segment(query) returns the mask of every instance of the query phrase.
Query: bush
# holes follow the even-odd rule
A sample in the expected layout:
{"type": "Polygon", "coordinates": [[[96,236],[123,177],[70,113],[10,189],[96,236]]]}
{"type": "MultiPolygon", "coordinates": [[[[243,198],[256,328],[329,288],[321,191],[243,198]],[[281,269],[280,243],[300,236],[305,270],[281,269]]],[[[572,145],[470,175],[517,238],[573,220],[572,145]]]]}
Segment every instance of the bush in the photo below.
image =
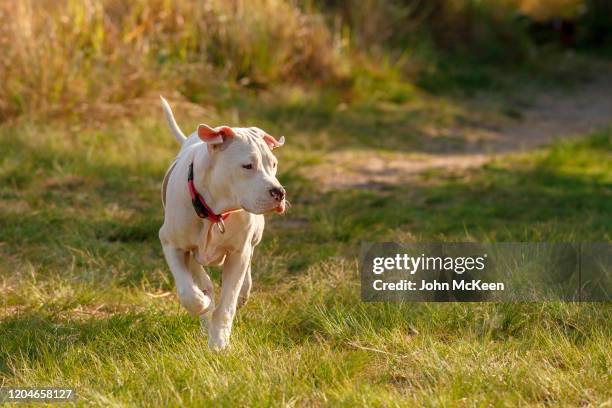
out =
{"type": "Polygon", "coordinates": [[[608,0],[586,0],[586,11],[579,21],[578,38],[579,44],[586,47],[612,47],[612,2],[608,0]]]}
{"type": "Polygon", "coordinates": [[[276,81],[327,80],[336,74],[337,61],[331,35],[320,15],[305,13],[290,3],[279,0],[211,0],[204,2],[188,0],[167,1],[159,0],[136,0],[129,2],[114,0],[86,1],[76,0],[48,1],[23,0],[16,2],[3,2],[0,6],[0,38],[3,54],[0,72],[0,119],[28,111],[56,109],[67,111],[88,103],[122,101],[143,95],[150,89],[166,85],[191,88],[215,81],[230,81],[255,82],[261,85],[276,81]]]}

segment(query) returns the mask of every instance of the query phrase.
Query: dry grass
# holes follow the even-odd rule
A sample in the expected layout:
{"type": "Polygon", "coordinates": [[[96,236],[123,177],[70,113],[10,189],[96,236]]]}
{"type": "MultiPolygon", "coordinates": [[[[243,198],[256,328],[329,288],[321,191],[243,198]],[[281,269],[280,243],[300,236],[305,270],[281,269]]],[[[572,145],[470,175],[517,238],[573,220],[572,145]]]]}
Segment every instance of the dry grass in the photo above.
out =
{"type": "Polygon", "coordinates": [[[205,92],[212,85],[229,79],[245,85],[254,84],[264,87],[267,82],[283,80],[326,80],[337,73],[336,56],[331,34],[318,14],[306,14],[290,3],[278,0],[234,1],[213,0],[202,2],[185,0],[170,2],[160,0],[123,2],[112,0],[77,0],[43,1],[0,2],[0,45],[4,49],[0,69],[0,119],[32,111],[55,111],[68,112],[96,102],[120,102],[141,96],[151,89],[177,87],[190,97],[205,92]]]}
{"type": "MultiPolygon", "coordinates": [[[[502,1],[438,0],[429,2],[388,0],[349,1],[334,5],[326,2],[275,0],[176,0],[136,0],[129,2],[114,0],[6,0],[0,2],[0,45],[4,53],[0,65],[0,120],[33,113],[44,115],[78,113],[103,104],[123,104],[151,93],[175,90],[194,102],[215,101],[230,88],[243,87],[257,90],[287,83],[332,85],[350,98],[365,77],[382,75],[382,82],[399,77],[418,78],[436,71],[448,55],[470,55],[465,61],[519,63],[534,54],[525,27],[515,22],[518,9],[557,15],[558,4],[572,4],[574,9],[584,4],[584,0],[506,0],[502,1]]],[[[482,83],[476,68],[470,66],[468,82],[482,83]]],[[[456,65],[452,60],[445,65],[456,65]]]]}

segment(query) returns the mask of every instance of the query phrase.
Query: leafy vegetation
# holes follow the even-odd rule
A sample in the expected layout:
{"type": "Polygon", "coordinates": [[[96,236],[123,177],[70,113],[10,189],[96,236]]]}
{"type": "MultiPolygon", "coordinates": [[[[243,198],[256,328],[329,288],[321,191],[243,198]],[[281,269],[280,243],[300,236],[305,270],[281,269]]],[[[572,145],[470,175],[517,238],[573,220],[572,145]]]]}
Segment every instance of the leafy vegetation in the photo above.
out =
{"type": "Polygon", "coordinates": [[[0,64],[0,119],[13,118],[22,114],[65,115],[99,115],[101,106],[119,109],[127,102],[153,94],[177,90],[190,101],[218,104],[236,93],[272,89],[287,83],[299,84],[308,88],[334,88],[347,103],[362,99],[360,84],[381,78],[414,82],[428,90],[456,89],[468,85],[473,88],[496,86],[495,78],[504,76],[504,69],[526,68],[532,73],[550,47],[559,48],[563,36],[550,21],[570,18],[578,31],[568,44],[582,48],[605,47],[611,43],[612,27],[606,19],[611,9],[605,0],[438,0],[432,1],[402,0],[328,2],[289,2],[280,0],[232,1],[210,0],[203,3],[187,0],[169,2],[160,0],[121,2],[115,0],[81,1],[74,0],[42,1],[19,1],[0,4],[1,42],[5,56],[0,64]],[[549,24],[538,29],[547,33],[548,44],[540,44],[530,27],[542,20],[549,24]]]}

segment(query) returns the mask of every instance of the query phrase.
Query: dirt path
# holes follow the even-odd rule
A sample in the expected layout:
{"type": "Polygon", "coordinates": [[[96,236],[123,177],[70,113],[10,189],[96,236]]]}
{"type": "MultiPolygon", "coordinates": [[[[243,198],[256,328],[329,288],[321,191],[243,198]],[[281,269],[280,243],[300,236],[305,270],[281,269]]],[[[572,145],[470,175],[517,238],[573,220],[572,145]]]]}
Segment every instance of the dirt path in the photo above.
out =
{"type": "Polygon", "coordinates": [[[476,143],[468,144],[440,153],[426,153],[420,154],[399,153],[395,154],[361,151],[346,151],[333,153],[309,175],[318,179],[325,189],[360,188],[369,188],[406,182],[423,173],[434,170],[454,171],[481,166],[501,154],[526,151],[562,138],[585,134],[594,129],[612,124],[612,73],[603,72],[590,81],[571,91],[554,90],[534,96],[529,105],[520,110],[520,118],[502,125],[473,127],[461,131],[481,134],[476,143]]]}

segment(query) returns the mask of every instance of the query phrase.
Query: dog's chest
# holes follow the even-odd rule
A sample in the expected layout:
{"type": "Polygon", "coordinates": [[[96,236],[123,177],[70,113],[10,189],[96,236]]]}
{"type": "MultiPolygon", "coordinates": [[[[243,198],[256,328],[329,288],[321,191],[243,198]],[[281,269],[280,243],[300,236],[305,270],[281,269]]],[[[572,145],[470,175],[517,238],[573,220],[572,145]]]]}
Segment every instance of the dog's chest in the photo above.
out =
{"type": "Polygon", "coordinates": [[[226,226],[225,232],[221,233],[218,225],[205,223],[200,231],[197,242],[197,246],[194,251],[196,261],[204,266],[217,266],[222,265],[227,254],[236,251],[240,251],[247,246],[253,248],[260,242],[263,232],[265,223],[263,215],[254,215],[243,212],[239,212],[230,216],[225,222],[226,226]]]}
{"type": "Polygon", "coordinates": [[[218,226],[212,225],[208,228],[203,228],[195,253],[195,258],[197,262],[204,266],[218,266],[223,264],[225,257],[227,253],[227,249],[222,236],[214,231],[212,230],[218,226]]]}

